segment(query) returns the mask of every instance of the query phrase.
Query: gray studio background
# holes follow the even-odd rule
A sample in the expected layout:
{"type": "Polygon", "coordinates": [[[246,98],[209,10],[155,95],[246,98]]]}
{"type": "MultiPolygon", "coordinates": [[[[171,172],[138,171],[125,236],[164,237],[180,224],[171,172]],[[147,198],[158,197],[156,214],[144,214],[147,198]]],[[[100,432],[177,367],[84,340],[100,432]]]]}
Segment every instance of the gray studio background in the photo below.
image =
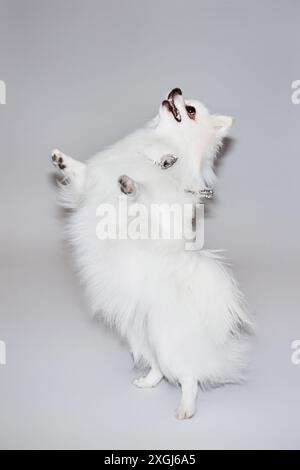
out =
{"type": "Polygon", "coordinates": [[[295,448],[300,448],[300,367],[291,363],[291,341],[300,338],[299,298],[299,135],[300,107],[291,103],[291,83],[299,78],[300,4],[299,0],[161,0],[0,0],[0,78],[7,84],[7,105],[0,105],[0,159],[1,226],[0,263],[0,337],[7,345],[7,366],[0,366],[0,448],[7,448],[295,448]],[[176,422],[173,413],[179,398],[179,391],[165,383],[150,391],[137,390],[129,384],[135,375],[128,352],[115,337],[92,320],[62,243],[62,221],[56,205],[56,194],[49,153],[55,146],[83,160],[140,125],[155,114],[165,92],[179,85],[186,95],[202,99],[212,111],[232,115],[236,118],[231,143],[217,166],[219,179],[206,223],[206,247],[226,248],[259,325],[253,361],[252,379],[247,385],[223,387],[199,398],[197,417],[187,422],[176,422]]]}

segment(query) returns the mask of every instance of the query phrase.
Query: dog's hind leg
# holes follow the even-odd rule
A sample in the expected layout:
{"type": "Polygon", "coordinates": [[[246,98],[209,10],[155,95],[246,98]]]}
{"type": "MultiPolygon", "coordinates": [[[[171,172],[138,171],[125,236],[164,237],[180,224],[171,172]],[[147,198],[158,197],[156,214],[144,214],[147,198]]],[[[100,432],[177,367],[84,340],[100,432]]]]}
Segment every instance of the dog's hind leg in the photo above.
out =
{"type": "Polygon", "coordinates": [[[196,408],[196,403],[198,391],[198,381],[192,377],[187,376],[185,377],[179,378],[179,382],[181,386],[182,391],[181,400],[179,406],[176,411],[176,416],[179,420],[190,418],[195,414],[196,408]]]}
{"type": "Polygon", "coordinates": [[[151,388],[156,386],[162,380],[163,376],[161,372],[157,366],[152,366],[150,370],[146,376],[134,379],[133,384],[138,387],[141,388],[151,388]]]}
{"type": "Polygon", "coordinates": [[[79,195],[82,191],[84,187],[86,172],[86,165],[64,154],[60,151],[56,149],[52,152],[51,156],[53,164],[61,173],[66,181],[72,185],[72,189],[79,195]]]}

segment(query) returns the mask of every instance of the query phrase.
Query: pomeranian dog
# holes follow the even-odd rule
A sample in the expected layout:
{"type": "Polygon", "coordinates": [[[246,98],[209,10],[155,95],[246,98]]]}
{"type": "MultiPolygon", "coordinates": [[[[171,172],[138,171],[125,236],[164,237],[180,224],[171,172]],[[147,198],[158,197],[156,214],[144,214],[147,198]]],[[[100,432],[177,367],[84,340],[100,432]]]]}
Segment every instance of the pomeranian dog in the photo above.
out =
{"type": "MultiPolygon", "coordinates": [[[[134,385],[141,388],[155,387],[163,378],[181,387],[181,400],[176,412],[178,420],[194,416],[199,384],[202,390],[210,385],[241,382],[247,358],[247,332],[252,323],[244,306],[243,297],[236,282],[217,254],[207,250],[187,249],[184,237],[147,236],[140,230],[132,236],[124,236],[125,218],[116,215],[121,203],[126,205],[130,217],[140,209],[137,225],[141,228],[147,218],[155,229],[164,234],[169,220],[165,212],[161,211],[161,217],[155,217],[151,208],[171,205],[182,208],[189,203],[193,208],[201,197],[210,197],[215,177],[213,167],[216,154],[232,124],[232,117],[210,114],[202,102],[184,99],[180,89],[175,88],[161,104],[158,115],[145,126],[98,154],[86,163],[81,163],[57,150],[52,152],[52,162],[62,174],[64,179],[60,185],[61,203],[70,210],[66,231],[74,252],[75,261],[94,313],[100,313],[105,322],[116,329],[129,346],[135,362],[147,368],[147,375],[134,380],[134,385]],[[112,220],[116,230],[106,227],[112,220]],[[106,236],[102,236],[104,224],[106,228],[106,236]],[[106,212],[106,224],[101,217],[106,212]]],[[[192,230],[194,212],[183,215],[183,225],[192,230]]],[[[173,224],[179,228],[182,220],[173,224]]]]}

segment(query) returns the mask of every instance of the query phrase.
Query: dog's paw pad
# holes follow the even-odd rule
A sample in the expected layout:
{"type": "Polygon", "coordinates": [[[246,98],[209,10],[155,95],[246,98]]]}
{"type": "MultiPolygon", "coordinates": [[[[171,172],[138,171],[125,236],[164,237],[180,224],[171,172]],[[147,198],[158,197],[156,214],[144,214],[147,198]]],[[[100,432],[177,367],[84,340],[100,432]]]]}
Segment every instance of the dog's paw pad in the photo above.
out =
{"type": "Polygon", "coordinates": [[[195,413],[195,408],[180,404],[178,408],[176,410],[175,415],[178,420],[189,419],[193,417],[195,413]]]}
{"type": "Polygon", "coordinates": [[[65,158],[64,154],[58,150],[54,150],[51,155],[51,158],[54,166],[59,168],[60,170],[64,170],[66,169],[66,165],[65,158]]]}
{"type": "Polygon", "coordinates": [[[123,175],[119,177],[118,182],[120,188],[123,193],[124,194],[133,196],[136,192],[136,185],[134,181],[128,176],[127,175],[123,175]]]}

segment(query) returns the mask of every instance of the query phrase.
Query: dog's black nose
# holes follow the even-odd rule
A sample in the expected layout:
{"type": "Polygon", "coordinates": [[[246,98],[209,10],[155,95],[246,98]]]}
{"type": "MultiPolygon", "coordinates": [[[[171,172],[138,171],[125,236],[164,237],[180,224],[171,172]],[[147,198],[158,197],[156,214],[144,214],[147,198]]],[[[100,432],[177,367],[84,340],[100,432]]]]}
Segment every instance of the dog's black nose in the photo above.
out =
{"type": "Polygon", "coordinates": [[[169,100],[174,99],[175,96],[178,95],[182,95],[182,92],[180,88],[175,88],[169,93],[168,98],[169,100]]]}

